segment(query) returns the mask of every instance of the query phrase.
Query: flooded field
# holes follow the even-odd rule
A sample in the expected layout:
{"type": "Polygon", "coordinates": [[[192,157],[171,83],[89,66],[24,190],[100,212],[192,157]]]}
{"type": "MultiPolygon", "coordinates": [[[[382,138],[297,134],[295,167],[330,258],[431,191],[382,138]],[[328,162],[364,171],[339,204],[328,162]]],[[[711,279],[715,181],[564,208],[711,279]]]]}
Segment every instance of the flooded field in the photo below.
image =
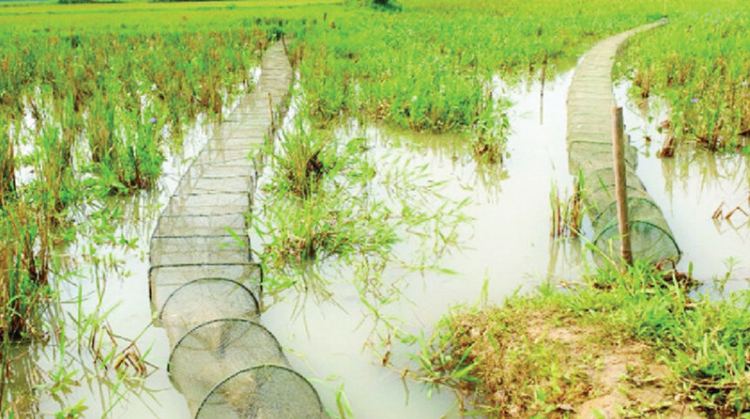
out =
{"type": "MultiPolygon", "coordinates": [[[[290,290],[268,305],[261,322],[276,335],[293,366],[314,383],[327,408],[336,412],[338,403],[347,403],[356,418],[439,418],[458,414],[456,401],[450,393],[433,394],[425,384],[401,378],[410,364],[393,330],[416,334],[434,324],[450,307],[485,302],[498,303],[515,292],[526,292],[544,281],[573,281],[590,266],[577,241],[560,242],[550,236],[551,190],[571,191],[573,176],[569,173],[565,137],[565,103],[572,72],[567,72],[541,86],[539,82],[508,89],[497,79],[496,93],[507,95],[514,104],[509,111],[511,131],[504,165],[491,167],[477,164],[460,137],[409,134],[376,126],[361,127],[354,123],[337,134],[345,138],[364,136],[377,166],[383,170],[397,157],[415,167],[424,167],[429,182],[442,182],[441,193],[456,201],[468,200],[462,213],[470,219],[457,227],[457,246],[442,252],[436,264],[445,271],[412,271],[396,266],[385,269],[383,280],[397,295],[374,310],[362,304],[361,295],[347,280],[348,271],[330,270],[329,297],[319,297],[290,290]]],[[[115,249],[81,240],[65,251],[79,256],[90,246],[96,246],[102,263],[91,267],[91,274],[99,280],[62,283],[60,310],[83,322],[86,313],[109,312],[104,323],[121,349],[134,339],[149,368],[147,377],[122,385],[93,368],[83,375],[89,378],[56,397],[37,399],[28,390],[41,381],[44,371],[56,371],[58,335],[47,345],[30,348],[31,356],[14,367],[18,374],[13,394],[29,394],[28,417],[43,416],[84,398],[88,401],[87,417],[189,417],[186,399],[172,387],[165,368],[171,352],[165,330],[153,326],[148,280],[148,240],[163,206],[187,165],[212,133],[195,129],[180,156],[167,161],[159,190],[126,198],[114,198],[104,205],[126,211],[128,220],[114,235],[133,239],[132,246],[115,249]]],[[[746,288],[750,270],[747,248],[750,235],[747,220],[741,213],[725,221],[714,221],[711,216],[723,201],[727,210],[742,204],[748,193],[748,157],[728,157],[689,152],[670,160],[656,158],[660,137],[656,131],[659,115],[642,116],[636,104],[628,103],[624,122],[639,153],[637,173],[662,209],[684,254],[679,266],[704,281],[727,277],[727,289],[746,288]]],[[[67,355],[65,369],[90,369],[95,357],[84,347],[67,355]]],[[[417,240],[397,244],[392,251],[408,259],[421,243],[417,240]]],[[[615,92],[620,103],[627,101],[627,85],[619,85],[615,92]]],[[[69,323],[68,338],[82,332],[69,323]]]]}
{"type": "MultiPolygon", "coordinates": [[[[454,305],[478,303],[484,291],[487,301],[496,302],[519,290],[528,290],[548,278],[572,280],[577,274],[579,260],[558,247],[550,236],[550,190],[554,181],[560,189],[570,185],[565,147],[565,120],[564,105],[571,74],[567,73],[547,85],[541,107],[540,84],[525,86],[505,92],[516,104],[511,110],[512,135],[509,140],[507,165],[487,167],[476,164],[463,138],[451,136],[414,135],[375,127],[345,130],[338,135],[347,137],[366,136],[378,165],[386,164],[398,156],[414,167],[424,166],[432,182],[446,182],[441,192],[457,201],[470,200],[464,212],[471,220],[461,225],[458,232],[459,248],[443,253],[438,262],[440,267],[455,272],[451,274],[430,271],[409,273],[397,268],[386,270],[384,281],[398,288],[399,298],[378,310],[380,315],[412,334],[428,328],[454,305]]],[[[420,417],[439,418],[457,411],[453,394],[442,393],[427,400],[427,385],[402,379],[403,370],[409,367],[403,348],[362,302],[354,287],[348,284],[346,274],[331,272],[332,297],[319,303],[315,298],[291,293],[269,307],[262,320],[298,358],[296,362],[306,376],[315,378],[329,387],[327,405],[334,405],[335,390],[342,389],[348,399],[356,418],[401,418],[420,417]],[[382,358],[392,351],[388,369],[382,366],[382,358]]],[[[394,250],[408,257],[420,243],[415,240],[398,244],[394,250]]]]}
{"type": "Polygon", "coordinates": [[[626,127],[632,143],[639,151],[637,173],[662,210],[674,233],[683,255],[678,266],[681,271],[692,270],[694,277],[707,284],[726,279],[726,291],[746,289],[750,278],[750,228],[747,215],[738,210],[728,220],[724,217],[736,208],[748,210],[750,191],[750,159],[747,155],[714,153],[685,147],[672,158],[659,158],[658,153],[661,149],[666,136],[659,127],[667,117],[667,108],[658,100],[652,101],[650,111],[644,113],[643,104],[628,100],[628,84],[619,84],[614,87],[618,103],[627,103],[624,115],[626,127]],[[721,211],[721,217],[713,218],[717,211],[721,211]]]}

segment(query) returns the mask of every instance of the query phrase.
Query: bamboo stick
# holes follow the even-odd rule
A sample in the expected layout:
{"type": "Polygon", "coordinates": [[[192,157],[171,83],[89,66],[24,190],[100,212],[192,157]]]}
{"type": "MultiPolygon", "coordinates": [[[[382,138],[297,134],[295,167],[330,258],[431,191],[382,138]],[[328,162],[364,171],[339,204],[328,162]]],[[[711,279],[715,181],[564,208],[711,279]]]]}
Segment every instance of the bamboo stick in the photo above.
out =
{"type": "Polygon", "coordinates": [[[626,181],[626,173],[624,155],[623,113],[621,107],[614,107],[612,111],[612,136],[615,182],[617,206],[617,213],[619,233],[621,240],[621,255],[623,260],[629,265],[633,264],[628,219],[626,181]]]}

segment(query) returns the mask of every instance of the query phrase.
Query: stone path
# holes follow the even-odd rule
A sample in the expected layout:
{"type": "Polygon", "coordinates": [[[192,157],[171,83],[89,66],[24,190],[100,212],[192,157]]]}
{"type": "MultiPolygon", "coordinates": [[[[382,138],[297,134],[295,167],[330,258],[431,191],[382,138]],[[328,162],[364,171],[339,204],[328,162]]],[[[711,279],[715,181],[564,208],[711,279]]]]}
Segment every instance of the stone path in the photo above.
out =
{"type": "MultiPolygon", "coordinates": [[[[614,187],[611,116],[615,102],[612,90],[611,69],[618,51],[629,37],[639,32],[652,29],[666,22],[658,22],[634,29],[603,40],[593,47],[585,56],[576,70],[568,92],[568,123],[567,136],[570,172],[576,176],[582,172],[584,197],[595,232],[593,241],[599,248],[608,253],[612,251],[619,253],[619,246],[614,187]]],[[[635,173],[637,153],[634,148],[628,145],[626,155],[629,220],[634,257],[658,263],[666,259],[679,260],[680,253],[671,231],[662,213],[635,173]]]]}

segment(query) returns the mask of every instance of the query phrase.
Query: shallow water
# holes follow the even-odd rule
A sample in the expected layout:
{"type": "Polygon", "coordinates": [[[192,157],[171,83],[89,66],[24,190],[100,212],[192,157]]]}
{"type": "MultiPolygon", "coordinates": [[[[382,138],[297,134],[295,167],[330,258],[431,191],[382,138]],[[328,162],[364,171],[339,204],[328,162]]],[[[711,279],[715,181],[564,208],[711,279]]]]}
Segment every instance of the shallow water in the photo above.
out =
{"type": "MultiPolygon", "coordinates": [[[[407,273],[399,268],[386,269],[383,281],[397,287],[401,294],[397,302],[379,307],[379,313],[410,333],[427,330],[456,304],[473,304],[479,300],[485,285],[487,301],[497,303],[520,288],[527,289],[549,277],[571,279],[578,275],[576,253],[558,252],[559,261],[549,255],[554,242],[550,237],[550,190],[554,178],[560,190],[571,186],[565,147],[565,99],[571,76],[569,71],[547,85],[543,99],[538,84],[503,91],[516,103],[510,111],[513,131],[508,143],[508,158],[503,166],[489,169],[477,165],[461,137],[417,135],[375,127],[363,128],[351,127],[339,136],[345,139],[365,135],[377,162],[386,167],[396,154],[411,167],[426,166],[430,181],[445,182],[441,193],[457,201],[470,199],[464,213],[474,219],[459,228],[460,249],[441,255],[439,266],[456,272],[448,274],[431,271],[407,273]],[[540,99],[546,110],[542,119],[540,99]]],[[[336,390],[342,385],[356,418],[438,418],[456,415],[455,398],[449,393],[434,394],[429,400],[426,385],[401,380],[403,369],[408,365],[405,356],[407,349],[393,341],[390,368],[382,367],[382,359],[386,352],[387,329],[379,328],[373,316],[361,302],[356,289],[346,283],[346,272],[340,280],[331,272],[332,300],[319,302],[290,291],[263,314],[262,321],[277,337],[303,375],[320,383],[319,389],[328,407],[333,408],[336,390]]],[[[409,240],[393,248],[406,259],[417,250],[420,240],[409,240]]],[[[498,83],[498,93],[505,88],[498,83]]]]}
{"type": "MultiPolygon", "coordinates": [[[[55,286],[61,301],[52,305],[47,314],[49,322],[54,322],[48,343],[14,348],[17,354],[27,353],[21,362],[12,365],[15,378],[9,386],[13,399],[23,399],[21,417],[47,417],[82,400],[87,408],[82,417],[139,418],[189,417],[187,405],[183,396],[173,388],[166,370],[170,354],[168,339],[163,329],[152,326],[152,308],[149,297],[149,240],[160,214],[183,175],[211,137],[218,125],[211,123],[206,115],[199,115],[179,143],[169,140],[158,185],[152,191],[140,191],[132,196],[110,198],[85,206],[74,215],[74,222],[80,223],[100,210],[122,213],[112,234],[113,241],[128,240],[130,245],[100,243],[82,233],[70,244],[56,251],[76,275],[61,280],[55,286]],[[117,357],[134,340],[139,352],[148,364],[146,376],[126,382],[118,381],[116,372],[95,367],[95,354],[89,347],[93,326],[98,321],[100,331],[109,328],[112,338],[103,333],[104,341],[100,355],[106,356],[113,348],[117,357]],[[34,390],[36,386],[48,385],[58,371],[69,373],[74,381],[52,396],[47,389],[34,390]]],[[[22,128],[29,139],[33,137],[34,121],[28,114],[22,128]]],[[[260,75],[260,66],[250,70],[250,79],[257,82],[260,75]]],[[[232,103],[227,103],[228,114],[240,104],[240,98],[234,98],[232,103]]],[[[19,172],[30,176],[29,167],[20,167],[19,172]]],[[[169,127],[165,127],[163,133],[166,139],[170,137],[169,127]]],[[[86,147],[85,141],[79,141],[79,146],[86,147]]],[[[85,149],[76,154],[87,155],[85,149]]]]}
{"type": "MultiPolygon", "coordinates": [[[[573,280],[579,277],[583,258],[575,244],[559,246],[550,236],[550,193],[553,183],[562,191],[572,189],[566,153],[566,96],[572,73],[568,71],[545,85],[543,96],[538,82],[510,89],[496,79],[496,93],[508,95],[515,104],[510,110],[512,133],[508,141],[508,157],[501,168],[487,169],[476,164],[461,137],[416,135],[375,127],[350,127],[341,136],[365,135],[382,165],[388,163],[389,156],[398,155],[415,166],[424,164],[432,181],[446,181],[442,192],[457,201],[470,199],[464,213],[474,219],[459,229],[460,249],[441,255],[440,267],[455,271],[455,275],[430,271],[410,272],[395,267],[386,271],[385,281],[396,285],[401,295],[396,302],[382,306],[378,312],[409,333],[430,330],[445,312],[457,304],[474,305],[484,294],[488,303],[497,303],[518,290],[529,290],[546,279],[573,280]]],[[[336,281],[332,273],[331,301],[320,301],[289,291],[263,314],[261,322],[276,335],[295,368],[314,383],[327,407],[335,412],[338,389],[343,391],[356,418],[439,418],[456,414],[455,398],[446,392],[428,397],[426,386],[401,379],[409,349],[393,341],[390,367],[381,366],[388,333],[361,302],[359,293],[343,279],[336,281]]],[[[129,222],[116,233],[140,239],[133,250],[101,248],[102,253],[125,261],[118,270],[102,269],[63,287],[63,310],[75,315],[78,291],[87,297],[81,311],[93,312],[99,304],[104,310],[115,307],[106,319],[114,334],[137,340],[141,352],[147,352],[151,375],[121,400],[92,367],[92,357],[85,349],[68,353],[68,369],[89,369],[88,379],[63,397],[66,406],[87,398],[86,417],[101,417],[107,410],[112,418],[177,418],[190,416],[184,397],[171,386],[165,368],[169,355],[168,340],[163,329],[150,326],[152,317],[148,280],[148,240],[164,203],[187,166],[179,157],[169,160],[160,191],[121,200],[112,199],[111,204],[129,212],[129,222]]],[[[658,116],[651,122],[631,103],[624,114],[627,130],[639,151],[638,174],[662,209],[684,254],[679,266],[686,271],[692,262],[694,275],[702,281],[724,276],[730,256],[735,262],[727,289],[747,288],[744,278],[750,277],[750,228],[741,214],[733,218],[734,228],[725,221],[716,225],[710,216],[722,201],[733,204],[748,194],[750,175],[747,157],[707,155],[695,152],[666,161],[655,158],[661,137],[655,132],[658,116]],[[644,132],[655,140],[648,146],[644,132]]],[[[15,367],[27,380],[15,392],[46,380],[41,371],[54,370],[55,337],[51,346],[30,348],[34,354],[15,367]]],[[[49,396],[33,404],[31,417],[49,416],[63,406],[49,396]]],[[[184,158],[196,155],[209,134],[196,130],[186,142],[184,158]]],[[[393,249],[406,257],[414,252],[419,241],[406,241],[393,249]]],[[[619,102],[625,103],[627,86],[620,85],[615,92],[619,102]]],[[[67,250],[79,256],[87,244],[67,250]]]]}
{"type": "Polygon", "coordinates": [[[618,104],[626,104],[624,111],[624,122],[632,143],[639,151],[637,173],[662,210],[683,253],[678,269],[686,272],[691,269],[696,279],[708,284],[718,279],[727,279],[726,291],[747,289],[750,284],[750,226],[747,215],[738,212],[728,220],[713,220],[712,216],[722,203],[725,214],[738,206],[749,212],[750,180],[750,157],[734,154],[718,154],[692,149],[688,146],[679,148],[673,159],[662,159],[657,157],[657,152],[661,149],[665,136],[657,131],[658,125],[667,118],[667,108],[657,100],[652,101],[649,111],[644,111],[642,106],[627,97],[628,83],[618,83],[615,89],[618,104]],[[646,137],[651,138],[651,142],[646,141],[646,137]]]}
{"type": "Polygon", "coordinates": [[[65,318],[65,334],[68,342],[74,341],[80,331],[84,343],[80,349],[73,345],[67,345],[66,354],[62,359],[58,356],[61,341],[60,334],[53,334],[48,345],[37,344],[29,348],[19,348],[19,353],[28,351],[29,355],[17,369],[19,376],[10,391],[16,397],[28,397],[28,417],[49,416],[84,399],[87,407],[84,417],[148,418],[187,417],[188,411],[184,398],[173,389],[164,367],[170,355],[166,335],[162,329],[151,326],[152,319],[148,280],[149,262],[149,239],[161,211],[182,175],[211,135],[212,127],[199,121],[187,135],[179,153],[169,154],[163,166],[163,174],[155,190],[141,192],[129,197],[113,197],[83,210],[80,215],[86,217],[94,211],[104,208],[122,211],[124,221],[114,232],[114,237],[134,240],[132,248],[95,243],[85,237],[80,237],[73,243],[58,251],[66,260],[75,261],[77,276],[62,280],[57,287],[61,303],[51,308],[49,319],[65,318]],[[125,384],[117,388],[117,374],[113,371],[103,373],[94,367],[94,354],[87,348],[93,328],[80,329],[75,322],[86,323],[86,318],[96,313],[102,314],[110,310],[109,314],[102,317],[114,335],[118,336],[116,347],[105,342],[105,351],[115,347],[118,353],[126,348],[132,339],[137,339],[137,345],[145,360],[155,366],[148,369],[149,374],[141,384],[135,382],[129,390],[125,384]],[[31,389],[50,380],[44,373],[57,371],[61,366],[68,372],[76,372],[73,378],[82,380],[70,386],[70,392],[50,397],[44,391],[37,393],[43,396],[37,400],[31,389]],[[99,263],[92,262],[92,253],[99,259],[99,263]]]}
{"type": "MultiPolygon", "coordinates": [[[[547,279],[576,280],[587,266],[577,244],[557,245],[549,235],[551,210],[549,200],[553,179],[559,190],[571,190],[565,143],[565,98],[572,73],[566,73],[547,85],[542,98],[538,84],[505,90],[515,103],[511,111],[511,125],[514,131],[508,142],[508,157],[502,170],[481,172],[458,137],[402,134],[381,128],[352,129],[349,138],[364,134],[374,145],[373,153],[383,160],[396,153],[415,166],[427,164],[431,179],[447,182],[444,193],[457,200],[471,199],[465,213],[474,219],[459,232],[463,249],[444,256],[439,266],[456,271],[455,275],[426,272],[402,277],[398,269],[387,271],[385,276],[400,289],[399,302],[382,307],[379,313],[409,332],[428,331],[452,306],[477,304],[486,284],[486,300],[496,304],[517,290],[527,290],[547,279]]],[[[334,406],[335,391],[341,384],[356,418],[439,418],[458,414],[454,397],[444,393],[428,401],[425,385],[401,381],[402,371],[410,364],[403,358],[408,349],[393,343],[389,369],[381,365],[389,335],[377,327],[372,315],[362,305],[355,289],[333,279],[333,301],[318,302],[290,292],[285,299],[272,305],[262,320],[274,332],[304,375],[326,383],[321,392],[329,407],[334,406]]],[[[748,276],[748,225],[731,228],[726,222],[718,227],[710,217],[720,201],[747,196],[747,158],[694,154],[689,162],[656,160],[654,144],[649,148],[637,133],[647,128],[630,108],[624,113],[627,130],[639,151],[638,174],[663,210],[684,253],[678,269],[691,270],[698,279],[707,280],[725,275],[728,256],[737,261],[726,289],[747,287],[741,279],[748,276]]],[[[418,243],[409,241],[394,250],[408,254],[418,243]]],[[[617,89],[617,101],[624,102],[622,86],[617,89]]]]}

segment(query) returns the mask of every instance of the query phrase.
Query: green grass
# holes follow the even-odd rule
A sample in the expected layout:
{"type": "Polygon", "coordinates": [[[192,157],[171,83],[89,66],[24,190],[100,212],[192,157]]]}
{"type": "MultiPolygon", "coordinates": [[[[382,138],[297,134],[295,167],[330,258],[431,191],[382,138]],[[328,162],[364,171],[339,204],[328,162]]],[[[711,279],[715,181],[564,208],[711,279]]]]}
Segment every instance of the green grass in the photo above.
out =
{"type": "Polygon", "coordinates": [[[750,153],[750,145],[739,136],[750,132],[750,39],[745,28],[750,22],[750,13],[739,3],[726,2],[712,10],[701,10],[683,14],[652,34],[642,35],[632,42],[622,60],[621,74],[633,80],[633,94],[644,98],[655,96],[665,99],[670,108],[668,130],[679,142],[693,144],[714,151],[722,151],[750,153]]]}
{"type": "MultiPolygon", "coordinates": [[[[278,21],[254,20],[234,26],[217,26],[210,30],[171,32],[152,26],[143,33],[120,30],[99,31],[95,13],[87,30],[36,32],[33,25],[15,33],[0,31],[0,147],[0,271],[0,332],[2,339],[0,367],[4,372],[14,359],[5,356],[13,342],[34,342],[65,327],[66,317],[58,318],[53,309],[60,301],[54,290],[64,278],[95,279],[79,273],[89,267],[116,262],[94,254],[68,261],[64,247],[84,235],[93,243],[86,243],[95,254],[97,245],[117,241],[101,230],[115,228],[123,221],[117,214],[96,211],[111,195],[128,195],[157,187],[166,153],[176,154],[186,133],[201,114],[209,121],[221,121],[225,107],[254,87],[249,70],[258,65],[261,53],[278,34],[278,21]]],[[[24,8],[1,9],[2,17],[22,25],[24,8]]],[[[9,378],[3,373],[0,413],[7,414],[5,387],[9,378]]],[[[35,13],[50,22],[65,22],[65,17],[35,13]]],[[[55,5],[36,5],[29,8],[38,11],[55,5]]],[[[83,329],[78,339],[88,339],[83,329]]],[[[113,12],[112,20],[123,17],[113,12]]]]}
{"type": "Polygon", "coordinates": [[[111,32],[124,33],[138,33],[207,30],[212,26],[229,27],[266,18],[285,19],[312,16],[319,16],[333,8],[342,1],[324,0],[259,0],[255,1],[223,2],[190,2],[168,3],[135,2],[96,4],[62,5],[53,3],[26,3],[12,7],[0,7],[0,31],[8,34],[29,33],[111,32]]]}
{"type": "MultiPolygon", "coordinates": [[[[258,65],[261,53],[278,31],[274,23],[252,22],[248,26],[228,27],[208,32],[130,34],[124,33],[58,35],[17,34],[13,36],[1,35],[0,76],[0,206],[0,222],[8,227],[0,249],[9,266],[20,260],[23,266],[1,271],[7,301],[11,301],[15,292],[7,278],[35,269],[46,278],[51,260],[51,241],[63,241],[73,212],[109,194],[125,195],[154,187],[160,177],[165,154],[179,150],[185,130],[201,114],[220,122],[225,105],[252,88],[248,70],[258,65]],[[29,173],[20,180],[17,173],[29,173]]],[[[3,314],[0,328],[17,329],[17,322],[36,329],[34,323],[18,320],[17,316],[35,318],[26,310],[11,309],[3,314]]],[[[11,335],[23,335],[22,329],[11,335]]]]}
{"type": "Polygon", "coordinates": [[[665,364],[671,373],[659,383],[670,396],[661,401],[681,400],[711,418],[745,417],[750,409],[750,294],[746,291],[711,299],[708,293],[691,292],[689,278],[670,271],[664,272],[644,264],[638,263],[625,272],[612,268],[604,268],[565,289],[550,284],[529,295],[515,296],[496,308],[455,312],[440,322],[429,344],[424,345],[417,359],[421,361],[424,379],[434,383],[445,384],[475,395],[471,402],[492,412],[493,417],[525,417],[540,413],[552,415],[544,417],[564,417],[566,412],[558,409],[560,405],[578,406],[597,395],[587,377],[603,354],[616,354],[619,348],[646,345],[645,362],[665,364]],[[561,330],[574,337],[560,340],[543,338],[546,327],[561,330]],[[552,399],[552,404],[539,403],[540,390],[552,399]],[[503,404],[494,398],[498,394],[506,395],[503,404]]]}
{"type": "Polygon", "coordinates": [[[467,202],[456,202],[441,193],[441,185],[427,179],[425,167],[415,167],[404,161],[376,162],[371,150],[375,140],[312,128],[310,122],[300,116],[294,129],[285,132],[260,152],[270,157],[267,179],[259,186],[263,192],[249,217],[261,243],[256,250],[264,269],[264,292],[275,294],[295,285],[306,290],[326,294],[327,277],[332,271],[349,270],[356,266],[366,266],[366,274],[353,273],[347,281],[365,283],[368,290],[380,287],[379,276],[387,266],[412,264],[423,269],[430,269],[428,261],[454,245],[456,228],[467,220],[461,211],[467,202]],[[393,247],[411,237],[421,237],[423,245],[416,252],[422,260],[398,260],[392,252],[393,247]]]}
{"type": "MultiPolygon", "coordinates": [[[[502,164],[508,124],[506,101],[492,92],[495,76],[510,84],[523,80],[549,78],[573,65],[580,54],[601,38],[669,15],[673,23],[631,44],[622,69],[644,93],[664,96],[672,106],[673,133],[716,150],[739,148],[737,134],[748,130],[747,71],[747,13],[740,1],[665,0],[661,1],[565,0],[509,1],[406,0],[392,9],[362,7],[362,2],[259,0],[238,2],[165,3],[138,2],[74,5],[48,3],[0,4],[0,233],[9,238],[0,245],[2,329],[8,339],[36,337],[40,325],[35,307],[46,302],[48,277],[66,273],[54,271],[52,245],[72,238],[71,213],[112,194],[126,195],[156,186],[167,150],[179,150],[182,135],[201,114],[220,122],[226,105],[253,86],[247,71],[258,63],[260,52],[281,33],[288,33],[290,53],[300,75],[302,128],[288,134],[271,153],[273,176],[267,187],[267,208],[252,221],[267,239],[262,257],[279,289],[293,285],[286,267],[350,261],[363,255],[387,260],[389,248],[409,234],[451,242],[464,202],[429,208],[422,194],[433,194],[416,168],[374,171],[363,139],[339,139],[330,132],[351,119],[419,132],[462,134],[480,160],[502,164]],[[394,194],[367,195],[374,186],[394,194]],[[33,167],[33,177],[19,179],[33,167]]],[[[729,414],[743,408],[747,396],[734,379],[740,375],[740,313],[729,303],[709,303],[677,316],[682,296],[642,283],[654,274],[641,267],[620,277],[604,272],[574,295],[545,291],[534,299],[522,300],[527,308],[541,302],[559,307],[558,314],[612,329],[623,337],[651,342],[660,354],[671,353],[679,390],[710,411],[729,414]],[[726,326],[735,329],[706,335],[705,329],[726,326]],[[638,310],[648,310],[650,322],[634,317],[638,310]],[[590,284],[612,281],[604,291],[590,284]],[[699,340],[715,350],[700,352],[699,340]],[[728,315],[709,317],[710,309],[728,315]]],[[[423,251],[438,254],[445,244],[430,243],[423,251]]],[[[116,224],[116,217],[103,216],[91,223],[116,224]]],[[[548,383],[540,383],[546,394],[561,394],[548,383]]],[[[554,351],[545,350],[538,359],[553,359],[554,351]]],[[[469,370],[450,369],[463,380],[469,370]]],[[[532,365],[518,361],[521,369],[532,365]]]]}
{"type": "Polygon", "coordinates": [[[361,156],[366,150],[364,139],[356,138],[347,142],[335,141],[332,133],[305,128],[301,121],[294,130],[285,133],[279,137],[277,146],[270,145],[264,152],[272,157],[269,169],[272,173],[270,181],[262,186],[266,193],[262,207],[252,215],[253,222],[265,244],[259,256],[270,272],[285,273],[289,267],[301,268],[318,263],[332,256],[348,259],[352,254],[385,254],[396,240],[394,226],[387,222],[389,214],[381,204],[369,197],[366,187],[375,174],[371,161],[361,156]]]}

